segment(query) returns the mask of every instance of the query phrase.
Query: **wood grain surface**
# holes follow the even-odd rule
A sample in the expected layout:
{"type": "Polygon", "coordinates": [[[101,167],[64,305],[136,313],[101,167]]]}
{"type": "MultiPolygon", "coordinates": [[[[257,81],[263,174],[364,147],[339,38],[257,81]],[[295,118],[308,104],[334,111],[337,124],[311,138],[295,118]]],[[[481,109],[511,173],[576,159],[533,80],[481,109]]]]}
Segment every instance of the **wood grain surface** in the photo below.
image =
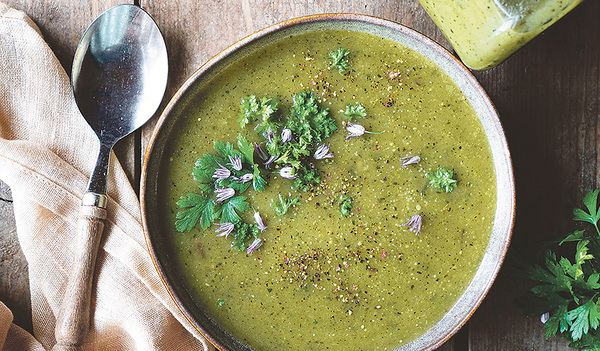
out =
{"type": "MultiPolygon", "coordinates": [[[[534,261],[540,257],[540,247],[546,242],[574,229],[570,214],[571,209],[579,204],[584,193],[599,185],[598,177],[600,118],[599,104],[600,64],[600,1],[587,1],[499,66],[488,71],[474,73],[487,92],[499,111],[512,154],[517,188],[517,217],[508,260],[486,299],[461,331],[439,349],[444,351],[457,350],[488,351],[505,350],[568,350],[567,343],[557,338],[546,340],[539,320],[522,317],[512,301],[527,288],[509,275],[512,260],[534,261]]],[[[217,0],[181,1],[142,0],[137,2],[154,17],[165,36],[169,51],[170,79],[164,105],[190,75],[213,55],[254,31],[287,19],[310,14],[340,12],[368,14],[398,22],[417,30],[451,50],[447,41],[415,0],[328,1],[324,0],[254,1],[246,0],[224,1],[217,0]]],[[[74,52],[80,36],[92,19],[117,1],[93,0],[79,2],[64,0],[8,0],[8,4],[29,14],[37,24],[64,67],[69,73],[74,52]]],[[[31,314],[28,294],[27,265],[18,246],[9,189],[0,185],[0,299],[14,311],[16,323],[31,331],[31,314]]],[[[137,188],[142,157],[155,122],[156,116],[142,131],[118,145],[117,154],[137,188]]]]}

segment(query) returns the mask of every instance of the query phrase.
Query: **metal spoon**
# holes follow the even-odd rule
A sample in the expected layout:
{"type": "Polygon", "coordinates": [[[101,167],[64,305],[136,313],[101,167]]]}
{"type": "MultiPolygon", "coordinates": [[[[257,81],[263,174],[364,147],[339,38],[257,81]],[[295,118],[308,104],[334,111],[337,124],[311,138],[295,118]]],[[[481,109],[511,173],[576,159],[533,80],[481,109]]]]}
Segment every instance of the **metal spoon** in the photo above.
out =
{"type": "Polygon", "coordinates": [[[76,51],[72,69],[72,87],[76,102],[81,112],[100,140],[100,149],[98,159],[82,201],[78,223],[79,240],[76,258],[58,316],[55,331],[57,343],[52,350],[78,350],[82,344],[90,324],[90,306],[92,282],[96,257],[106,217],[107,195],[107,177],[110,152],[117,141],[141,127],[157,110],[165,92],[168,72],[168,62],[165,42],[156,24],[144,10],[134,5],[120,5],[111,8],[99,16],[88,28],[82,37],[76,51]]]}

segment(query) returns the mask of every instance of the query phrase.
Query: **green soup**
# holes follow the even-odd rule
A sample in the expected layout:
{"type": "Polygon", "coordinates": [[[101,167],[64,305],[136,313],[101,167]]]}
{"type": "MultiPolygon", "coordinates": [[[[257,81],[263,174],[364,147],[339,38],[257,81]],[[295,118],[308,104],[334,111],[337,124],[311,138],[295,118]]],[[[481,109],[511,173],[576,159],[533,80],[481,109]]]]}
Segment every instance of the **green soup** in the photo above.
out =
{"type": "MultiPolygon", "coordinates": [[[[212,81],[185,118],[178,122],[176,134],[168,149],[161,177],[171,181],[160,186],[162,216],[169,224],[168,241],[172,255],[190,293],[209,316],[241,342],[256,350],[389,350],[412,341],[441,319],[465,290],[481,260],[490,236],[496,201],[494,165],[485,133],[471,105],[447,75],[427,58],[392,41],[366,34],[344,31],[325,31],[285,38],[239,61],[212,81]],[[278,97],[283,111],[289,111],[293,94],[310,90],[336,121],[338,129],[327,142],[334,157],[315,162],[322,182],[306,193],[291,189],[292,182],[272,172],[265,192],[249,190],[244,193],[252,207],[261,214],[268,228],[261,235],[265,243],[250,255],[230,248],[231,238],[216,237],[214,225],[205,231],[198,226],[189,232],[177,232],[174,227],[180,195],[199,191],[190,173],[198,157],[213,153],[213,141],[235,141],[239,133],[252,141],[261,140],[250,126],[241,130],[238,120],[240,100],[248,95],[278,97]],[[361,103],[369,115],[358,122],[372,133],[346,139],[343,113],[347,105],[361,103]],[[442,166],[453,170],[459,185],[451,193],[437,192],[429,186],[425,174],[442,166]],[[281,216],[276,216],[269,204],[278,194],[299,196],[300,204],[281,216]],[[343,74],[330,66],[329,52],[340,47],[349,49],[349,68],[343,74]],[[352,213],[347,219],[340,215],[339,198],[342,194],[352,198],[352,213]],[[404,226],[415,213],[423,218],[422,232],[416,234],[404,226]],[[421,162],[403,168],[400,158],[419,155],[421,162]]],[[[253,210],[240,214],[245,221],[252,222],[253,210]]]]}

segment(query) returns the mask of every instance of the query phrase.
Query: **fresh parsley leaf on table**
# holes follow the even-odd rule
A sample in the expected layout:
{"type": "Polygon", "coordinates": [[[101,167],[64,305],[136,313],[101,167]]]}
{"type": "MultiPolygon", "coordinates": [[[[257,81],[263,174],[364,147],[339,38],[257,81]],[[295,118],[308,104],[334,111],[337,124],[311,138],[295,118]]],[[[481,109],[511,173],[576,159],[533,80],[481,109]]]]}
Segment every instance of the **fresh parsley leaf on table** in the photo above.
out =
{"type": "Polygon", "coordinates": [[[560,257],[554,252],[547,250],[545,258],[545,267],[537,265],[530,267],[527,272],[530,279],[536,283],[527,296],[524,305],[524,312],[531,316],[543,316],[546,337],[559,335],[571,342],[569,346],[574,348],[600,350],[600,333],[598,329],[600,322],[600,232],[598,228],[598,221],[600,217],[600,210],[597,206],[597,200],[600,190],[594,190],[586,194],[583,201],[587,211],[578,208],[573,211],[574,221],[582,221],[592,224],[597,231],[590,233],[580,229],[566,236],[558,245],[567,243],[571,245],[575,244],[575,253],[572,261],[565,257],[560,257]]]}

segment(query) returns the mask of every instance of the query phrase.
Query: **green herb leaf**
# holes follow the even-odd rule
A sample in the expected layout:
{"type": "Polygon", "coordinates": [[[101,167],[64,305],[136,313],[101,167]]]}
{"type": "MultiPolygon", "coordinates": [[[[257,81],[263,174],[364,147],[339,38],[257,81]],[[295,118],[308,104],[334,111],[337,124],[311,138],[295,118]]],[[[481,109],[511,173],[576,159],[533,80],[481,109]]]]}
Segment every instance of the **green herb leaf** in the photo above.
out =
{"type": "Polygon", "coordinates": [[[317,99],[312,92],[305,91],[292,96],[293,104],[290,113],[290,117],[286,124],[286,128],[290,129],[299,139],[300,148],[304,149],[313,143],[317,143],[330,136],[337,128],[335,124],[335,120],[329,116],[329,108],[322,109],[318,106],[317,99]]]}
{"type": "Polygon", "coordinates": [[[240,106],[240,113],[238,117],[238,121],[243,129],[248,124],[258,121],[257,125],[255,128],[259,133],[277,130],[279,123],[277,114],[279,102],[277,99],[267,98],[265,97],[258,99],[253,95],[241,99],[240,106]]]}
{"type": "Polygon", "coordinates": [[[329,57],[331,58],[331,66],[338,69],[340,74],[341,73],[342,73],[348,69],[348,61],[349,51],[346,49],[340,47],[336,50],[329,53],[329,57]]]}
{"type": "Polygon", "coordinates": [[[226,302],[222,299],[218,299],[217,301],[217,305],[218,307],[222,307],[225,303],[226,302]]]}
{"type": "Polygon", "coordinates": [[[230,199],[221,206],[220,213],[221,218],[220,222],[223,223],[229,222],[234,224],[239,223],[241,219],[236,211],[244,212],[250,208],[249,204],[246,200],[246,196],[237,196],[230,199]]]}
{"type": "MultiPolygon", "coordinates": [[[[233,188],[236,192],[237,193],[242,193],[244,192],[250,187],[251,183],[249,182],[241,182],[237,180],[235,180],[231,178],[226,178],[228,179],[219,180],[215,182],[213,188],[210,190],[214,189],[215,186],[219,188],[233,188]]],[[[247,170],[246,173],[248,173],[247,170]]]]}
{"type": "Polygon", "coordinates": [[[453,179],[453,173],[451,170],[441,167],[434,172],[426,173],[426,178],[430,180],[429,185],[437,191],[440,192],[444,191],[447,193],[453,191],[457,184],[457,180],[453,179]]]}
{"type": "MultiPolygon", "coordinates": [[[[571,327],[571,336],[574,341],[579,340],[583,335],[588,333],[590,325],[590,313],[592,309],[597,309],[596,305],[593,300],[589,300],[589,301],[582,305],[572,310],[567,313],[567,319],[571,327]]],[[[594,313],[594,323],[599,323],[596,316],[598,312],[596,310],[594,313]]]]}
{"type": "Polygon", "coordinates": [[[558,245],[561,246],[563,243],[568,242],[576,242],[585,239],[585,231],[581,230],[578,230],[570,234],[561,241],[560,241],[558,245]]]}
{"type": "Polygon", "coordinates": [[[594,225],[598,234],[600,235],[600,230],[598,227],[597,223],[600,218],[600,210],[597,206],[597,200],[600,189],[596,189],[587,193],[583,200],[584,204],[588,210],[588,212],[578,208],[574,209],[573,212],[574,220],[588,222],[594,225]]]}
{"type": "Polygon", "coordinates": [[[342,217],[346,218],[350,216],[352,209],[352,198],[349,197],[345,195],[341,195],[340,198],[340,203],[339,207],[340,211],[342,217]]]}
{"type": "Polygon", "coordinates": [[[272,198],[270,206],[273,208],[275,214],[280,216],[285,215],[290,207],[293,206],[299,205],[299,199],[298,197],[292,198],[293,197],[285,198],[281,196],[283,195],[279,194],[277,200],[272,198]]]}
{"type": "Polygon", "coordinates": [[[261,192],[265,190],[267,185],[268,184],[266,180],[261,176],[260,171],[258,164],[254,164],[253,182],[253,186],[255,190],[261,192]]]}
{"type": "Polygon", "coordinates": [[[260,232],[260,230],[257,225],[253,223],[251,224],[241,222],[237,224],[233,234],[234,240],[232,243],[232,248],[236,249],[241,252],[247,248],[247,240],[257,237],[260,232]]]}
{"type": "Polygon", "coordinates": [[[367,115],[366,110],[362,104],[357,104],[353,105],[347,105],[345,110],[343,114],[347,118],[352,121],[355,121],[359,119],[364,119],[367,115]]]}
{"type": "Polygon", "coordinates": [[[199,183],[199,187],[202,191],[206,192],[210,192],[214,190],[214,181],[213,174],[216,168],[220,167],[219,164],[223,164],[227,161],[221,157],[214,155],[205,154],[202,158],[199,158],[196,162],[192,172],[194,180],[199,183]]]}
{"type": "Polygon", "coordinates": [[[176,215],[176,219],[175,226],[177,230],[181,232],[185,231],[189,231],[194,228],[198,221],[200,220],[201,226],[204,229],[208,228],[216,216],[214,208],[215,206],[214,200],[202,195],[191,193],[189,193],[183,197],[176,203],[181,209],[176,215]]]}
{"type": "Polygon", "coordinates": [[[243,162],[253,165],[254,163],[254,146],[248,142],[246,138],[240,135],[238,137],[238,147],[243,157],[243,162]]]}

